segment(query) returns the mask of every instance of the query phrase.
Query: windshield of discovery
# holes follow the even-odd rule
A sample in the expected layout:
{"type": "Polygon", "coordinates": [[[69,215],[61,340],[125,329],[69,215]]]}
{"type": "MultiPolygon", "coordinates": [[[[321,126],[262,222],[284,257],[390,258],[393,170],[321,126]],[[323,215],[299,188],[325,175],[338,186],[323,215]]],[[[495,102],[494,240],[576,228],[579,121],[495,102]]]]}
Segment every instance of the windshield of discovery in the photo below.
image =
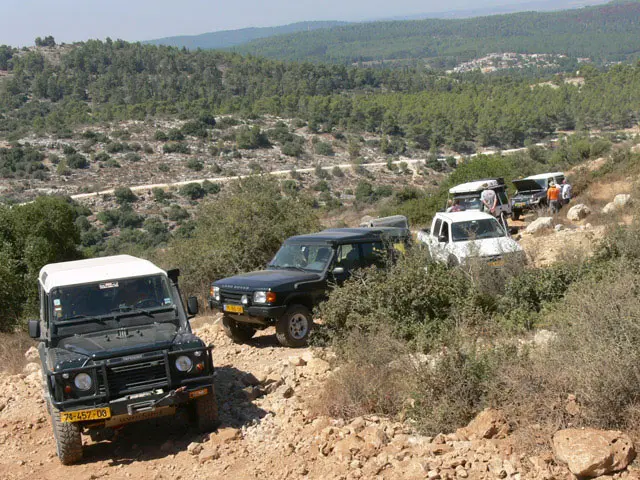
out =
{"type": "Polygon", "coordinates": [[[325,270],[332,256],[332,248],[326,244],[292,244],[283,245],[272,260],[268,267],[272,269],[291,269],[314,272],[321,272],[325,270]]]}
{"type": "Polygon", "coordinates": [[[96,317],[106,315],[113,315],[119,312],[128,312],[139,309],[149,311],[162,307],[162,309],[170,308],[174,305],[167,280],[163,275],[145,277],[122,279],[103,282],[56,288],[52,290],[50,296],[52,317],[55,321],[62,323],[69,320],[96,317]]]}

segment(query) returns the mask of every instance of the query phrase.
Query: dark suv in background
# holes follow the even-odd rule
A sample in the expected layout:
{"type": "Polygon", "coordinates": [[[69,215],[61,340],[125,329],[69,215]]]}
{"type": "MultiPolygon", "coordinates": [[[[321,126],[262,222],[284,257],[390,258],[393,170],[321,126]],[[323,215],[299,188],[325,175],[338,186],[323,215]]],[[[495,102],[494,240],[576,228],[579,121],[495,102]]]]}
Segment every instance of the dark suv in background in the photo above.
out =
{"type": "Polygon", "coordinates": [[[314,234],[295,236],[287,239],[265,270],[242,274],[216,281],[211,285],[210,307],[223,313],[222,323],[226,334],[237,343],[245,342],[252,338],[257,330],[275,326],[278,341],[284,346],[297,347],[305,345],[312,327],[312,312],[315,306],[324,299],[331,284],[339,284],[348,278],[352,270],[373,265],[382,265],[408,242],[410,232],[405,228],[381,227],[377,228],[354,228],[330,229],[314,234]]]}

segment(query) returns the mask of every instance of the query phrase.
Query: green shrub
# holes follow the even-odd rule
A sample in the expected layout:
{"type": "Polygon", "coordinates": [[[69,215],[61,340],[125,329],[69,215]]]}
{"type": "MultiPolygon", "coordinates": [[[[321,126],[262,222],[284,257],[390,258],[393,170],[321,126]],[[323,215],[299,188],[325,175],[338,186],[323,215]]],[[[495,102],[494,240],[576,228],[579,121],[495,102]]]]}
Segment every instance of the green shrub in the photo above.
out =
{"type": "Polygon", "coordinates": [[[214,194],[218,194],[219,193],[221,189],[221,185],[219,183],[215,183],[211,182],[208,180],[204,180],[202,184],[202,187],[206,195],[214,194]]]}
{"type": "Polygon", "coordinates": [[[87,158],[83,155],[78,153],[74,153],[66,156],[66,162],[69,167],[75,169],[83,169],[88,167],[88,163],[87,158]]]}
{"type": "Polygon", "coordinates": [[[179,222],[186,219],[190,217],[189,213],[183,208],[176,204],[172,204],[169,209],[167,213],[167,217],[169,220],[179,222]]]}
{"type": "Polygon", "coordinates": [[[99,152],[99,153],[95,155],[94,160],[98,162],[105,162],[109,160],[111,158],[110,155],[105,152],[99,152]]]}
{"type": "Polygon", "coordinates": [[[237,130],[235,138],[239,149],[254,149],[271,147],[271,145],[266,134],[265,135],[257,125],[252,127],[242,127],[237,130]]]}
{"type": "Polygon", "coordinates": [[[133,163],[137,162],[141,160],[141,156],[136,153],[130,152],[125,155],[125,160],[126,160],[133,163]]]}
{"type": "Polygon", "coordinates": [[[331,145],[331,144],[325,142],[319,141],[314,145],[314,151],[317,155],[328,156],[333,156],[335,153],[331,145]]]}
{"type": "Polygon", "coordinates": [[[192,158],[187,161],[187,168],[188,168],[194,171],[202,171],[204,167],[203,163],[199,160],[194,158],[192,158]]]}
{"type": "Polygon", "coordinates": [[[161,172],[166,173],[170,171],[170,169],[168,165],[164,163],[162,163],[158,165],[158,170],[161,172]]]}
{"type": "Polygon", "coordinates": [[[340,167],[338,166],[334,166],[332,170],[332,175],[337,178],[342,178],[344,177],[344,173],[340,167]]]}
{"type": "Polygon", "coordinates": [[[190,153],[190,149],[188,145],[184,143],[180,142],[172,142],[174,141],[163,144],[163,153],[175,153],[188,154],[190,153]]]}
{"type": "Polygon", "coordinates": [[[196,200],[201,198],[205,196],[205,192],[201,184],[194,182],[195,183],[190,183],[180,188],[179,193],[183,196],[192,200],[196,200]]]}
{"type": "Polygon", "coordinates": [[[157,130],[154,135],[155,140],[160,141],[166,141],[169,139],[167,134],[163,131],[159,130],[157,130]]]}
{"type": "Polygon", "coordinates": [[[114,195],[116,199],[117,203],[122,204],[135,202],[137,199],[137,197],[132,191],[129,187],[116,187],[114,190],[114,195]]]}

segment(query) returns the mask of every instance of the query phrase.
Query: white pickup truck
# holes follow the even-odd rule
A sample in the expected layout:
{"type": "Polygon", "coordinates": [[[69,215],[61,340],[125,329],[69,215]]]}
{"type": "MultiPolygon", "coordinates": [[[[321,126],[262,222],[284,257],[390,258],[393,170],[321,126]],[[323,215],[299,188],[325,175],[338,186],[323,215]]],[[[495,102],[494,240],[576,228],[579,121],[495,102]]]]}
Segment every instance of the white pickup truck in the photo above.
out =
{"type": "Polygon", "coordinates": [[[475,211],[465,211],[463,212],[437,213],[433,219],[430,230],[421,230],[417,236],[419,242],[426,244],[433,259],[439,262],[445,262],[451,266],[464,265],[469,258],[480,258],[486,261],[489,266],[500,267],[504,265],[507,256],[512,256],[520,261],[525,261],[524,252],[519,244],[511,238],[500,223],[492,216],[486,213],[475,211]]]}

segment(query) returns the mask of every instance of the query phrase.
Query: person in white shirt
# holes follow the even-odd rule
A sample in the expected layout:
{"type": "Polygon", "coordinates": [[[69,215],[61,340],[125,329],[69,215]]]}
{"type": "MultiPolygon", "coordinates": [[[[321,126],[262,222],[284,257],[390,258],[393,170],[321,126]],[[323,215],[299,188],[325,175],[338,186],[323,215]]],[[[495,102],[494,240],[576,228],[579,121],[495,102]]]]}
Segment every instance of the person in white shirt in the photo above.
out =
{"type": "Polygon", "coordinates": [[[497,196],[494,190],[488,189],[481,192],[481,200],[483,205],[483,209],[486,213],[490,213],[491,215],[496,216],[497,210],[497,196]]]}
{"type": "Polygon", "coordinates": [[[570,184],[568,183],[566,179],[564,179],[562,183],[561,192],[561,197],[562,205],[565,205],[569,203],[571,198],[572,188],[570,184]]]}

